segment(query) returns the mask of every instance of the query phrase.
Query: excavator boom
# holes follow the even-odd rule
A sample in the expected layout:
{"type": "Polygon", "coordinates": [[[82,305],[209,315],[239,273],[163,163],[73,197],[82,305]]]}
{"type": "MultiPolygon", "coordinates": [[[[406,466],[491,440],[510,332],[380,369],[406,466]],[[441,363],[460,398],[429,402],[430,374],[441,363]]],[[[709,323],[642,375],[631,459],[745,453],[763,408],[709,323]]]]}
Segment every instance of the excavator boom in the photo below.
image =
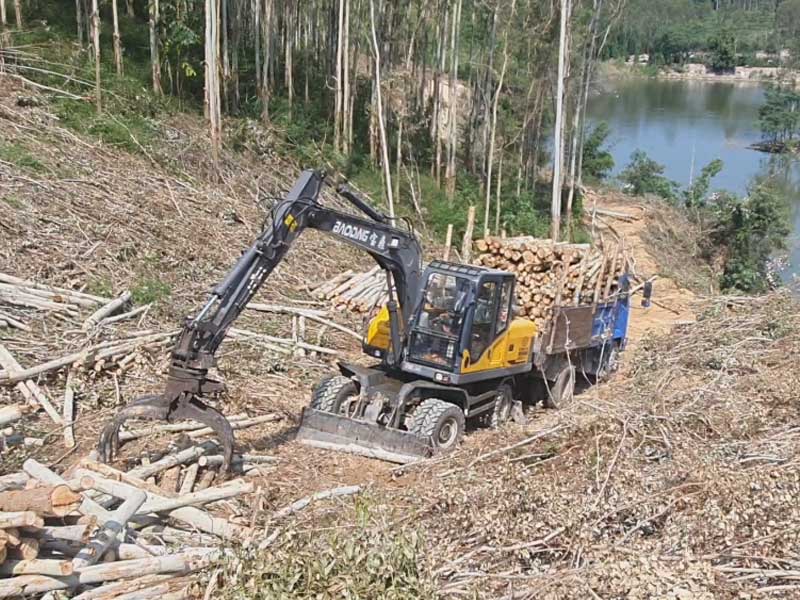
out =
{"type": "Polygon", "coordinates": [[[234,438],[230,424],[220,412],[206,403],[203,398],[222,391],[222,385],[207,375],[214,363],[214,356],[231,326],[284,257],[297,237],[307,228],[320,230],[368,252],[386,272],[389,279],[392,346],[384,360],[397,365],[404,344],[401,340],[401,322],[408,323],[419,287],[421,274],[421,247],[412,232],[393,226],[389,218],[373,208],[346,185],[336,190],[364,216],[359,216],[325,207],[318,201],[325,179],[322,173],[308,170],[302,173],[284,200],[277,204],[266,227],[220,283],[213,290],[208,300],[196,316],[187,318],[172,351],[170,368],[163,394],[140,398],[118,413],[102,432],[99,447],[101,458],[109,461],[118,449],[120,427],[129,418],[172,421],[186,419],[196,420],[212,428],[222,442],[226,470],[232,458],[234,438]]]}

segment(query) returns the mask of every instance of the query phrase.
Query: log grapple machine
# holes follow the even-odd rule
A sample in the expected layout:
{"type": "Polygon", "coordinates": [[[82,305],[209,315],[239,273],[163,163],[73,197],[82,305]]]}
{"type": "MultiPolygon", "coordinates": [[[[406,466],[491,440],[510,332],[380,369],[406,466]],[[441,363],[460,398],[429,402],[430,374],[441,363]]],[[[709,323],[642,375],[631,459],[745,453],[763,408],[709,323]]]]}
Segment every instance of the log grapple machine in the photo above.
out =
{"type": "Polygon", "coordinates": [[[205,401],[222,392],[224,386],[209,375],[216,353],[228,330],[283,258],[296,238],[307,228],[319,230],[367,252],[387,274],[388,302],[368,324],[362,343],[364,353],[372,359],[373,365],[339,363],[339,373],[322,380],[314,390],[309,406],[304,409],[297,438],[307,444],[355,452],[397,462],[406,462],[455,448],[464,432],[467,418],[497,425],[510,418],[515,401],[530,397],[538,380],[533,372],[533,346],[537,331],[532,321],[514,317],[514,275],[506,272],[434,260],[423,271],[421,246],[414,234],[371,206],[347,185],[336,188],[358,214],[331,209],[319,201],[326,177],[317,171],[305,170],[284,199],[276,204],[265,228],[228,274],[212,291],[209,299],[195,316],[187,318],[176,342],[164,391],[159,395],[142,397],[120,411],[102,431],[99,447],[101,458],[109,461],[118,449],[120,426],[129,418],[170,421],[193,419],[211,427],[222,443],[225,469],[231,465],[234,439],[232,427],[224,415],[205,401]]]}

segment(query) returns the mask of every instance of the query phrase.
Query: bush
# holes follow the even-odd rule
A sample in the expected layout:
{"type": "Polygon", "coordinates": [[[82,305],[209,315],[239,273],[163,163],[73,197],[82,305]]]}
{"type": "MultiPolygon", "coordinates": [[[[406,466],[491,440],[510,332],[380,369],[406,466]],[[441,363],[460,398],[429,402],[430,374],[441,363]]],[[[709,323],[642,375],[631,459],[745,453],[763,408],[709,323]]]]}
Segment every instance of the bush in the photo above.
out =
{"type": "Polygon", "coordinates": [[[785,249],[785,240],[790,232],[789,204],[785,195],[767,182],[758,182],[751,188],[747,197],[742,199],[726,194],[720,195],[711,208],[713,221],[711,244],[726,248],[726,257],[722,281],[723,288],[740,290],[746,292],[759,292],[768,289],[767,268],[769,259],[775,251],[785,249]]]}
{"type": "Polygon", "coordinates": [[[631,156],[631,162],[618,177],[626,185],[626,190],[635,195],[655,194],[665,199],[675,200],[679,184],[664,177],[664,166],[649,158],[646,153],[637,149],[631,156]]]}
{"type": "Polygon", "coordinates": [[[606,178],[614,168],[614,161],[613,157],[609,151],[602,147],[607,143],[610,132],[608,124],[604,122],[599,122],[591,131],[587,136],[584,145],[582,161],[583,172],[584,176],[600,180],[606,178]]]}
{"type": "Polygon", "coordinates": [[[292,536],[275,550],[245,552],[226,569],[227,582],[219,597],[225,600],[313,600],[325,598],[339,598],[351,600],[409,600],[435,597],[434,587],[421,566],[421,545],[417,535],[360,526],[347,532],[347,538],[335,535],[323,536],[308,533],[292,536]]]}

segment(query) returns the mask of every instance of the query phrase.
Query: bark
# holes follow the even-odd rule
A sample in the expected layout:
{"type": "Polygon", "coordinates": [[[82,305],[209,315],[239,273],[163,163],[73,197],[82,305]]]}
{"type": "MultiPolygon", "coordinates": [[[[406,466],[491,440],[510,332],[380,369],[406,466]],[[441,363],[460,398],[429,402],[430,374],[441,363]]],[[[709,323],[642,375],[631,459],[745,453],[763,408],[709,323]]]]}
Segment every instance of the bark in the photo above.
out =
{"type": "Polygon", "coordinates": [[[22,29],[23,25],[22,12],[21,4],[21,0],[14,0],[14,4],[16,23],[18,29],[22,29]]]}
{"type": "Polygon", "coordinates": [[[134,0],[126,0],[126,8],[127,16],[131,18],[135,16],[134,4],[134,0]]]}
{"type": "Polygon", "coordinates": [[[370,0],[370,16],[373,51],[374,67],[374,84],[376,92],[377,116],[380,138],[380,146],[381,156],[388,207],[388,213],[391,219],[394,217],[394,204],[390,165],[388,153],[388,148],[383,109],[381,86],[380,64],[381,60],[376,31],[374,0],[370,0]]]}
{"type": "Polygon", "coordinates": [[[113,30],[113,43],[115,66],[117,74],[122,76],[123,70],[123,65],[121,41],[118,18],[118,11],[117,0],[112,0],[113,30]]]}
{"type": "Polygon", "coordinates": [[[153,92],[158,95],[162,95],[160,55],[158,35],[159,19],[159,0],[149,0],[149,34],[151,63],[152,85],[153,92]]]}
{"type": "Polygon", "coordinates": [[[502,181],[504,156],[501,152],[498,169],[495,205],[496,203],[495,226],[495,231],[499,233],[500,231],[501,205],[502,181]]]}
{"type": "MultiPolygon", "coordinates": [[[[81,0],[75,0],[76,14],[77,34],[79,45],[83,46],[84,42],[84,24],[83,13],[81,4],[81,0]]],[[[6,26],[6,15],[5,0],[0,0],[0,20],[2,20],[2,25],[6,26]]]]}
{"type": "Polygon", "coordinates": [[[350,70],[349,47],[350,11],[350,0],[343,0],[344,4],[344,19],[343,44],[344,59],[342,65],[343,72],[342,73],[343,82],[342,89],[342,104],[343,117],[342,150],[346,156],[350,153],[352,145],[352,103],[350,87],[350,70]]]}
{"type": "Polygon", "coordinates": [[[259,92],[262,107],[261,118],[264,123],[269,122],[269,105],[271,89],[270,84],[270,65],[272,60],[271,45],[271,37],[273,13],[273,0],[263,0],[264,12],[262,22],[263,54],[261,66],[261,85],[259,92]]]}

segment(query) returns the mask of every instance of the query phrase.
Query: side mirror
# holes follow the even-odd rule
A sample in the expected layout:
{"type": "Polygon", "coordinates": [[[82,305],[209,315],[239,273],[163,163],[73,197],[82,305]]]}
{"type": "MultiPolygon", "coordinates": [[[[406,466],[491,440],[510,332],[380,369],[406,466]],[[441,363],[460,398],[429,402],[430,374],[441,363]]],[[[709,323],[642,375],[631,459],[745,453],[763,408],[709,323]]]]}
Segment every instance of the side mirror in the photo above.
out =
{"type": "Polygon", "coordinates": [[[653,281],[645,281],[643,289],[643,297],[641,302],[641,306],[648,309],[651,305],[651,299],[653,291],[653,281]]]}

